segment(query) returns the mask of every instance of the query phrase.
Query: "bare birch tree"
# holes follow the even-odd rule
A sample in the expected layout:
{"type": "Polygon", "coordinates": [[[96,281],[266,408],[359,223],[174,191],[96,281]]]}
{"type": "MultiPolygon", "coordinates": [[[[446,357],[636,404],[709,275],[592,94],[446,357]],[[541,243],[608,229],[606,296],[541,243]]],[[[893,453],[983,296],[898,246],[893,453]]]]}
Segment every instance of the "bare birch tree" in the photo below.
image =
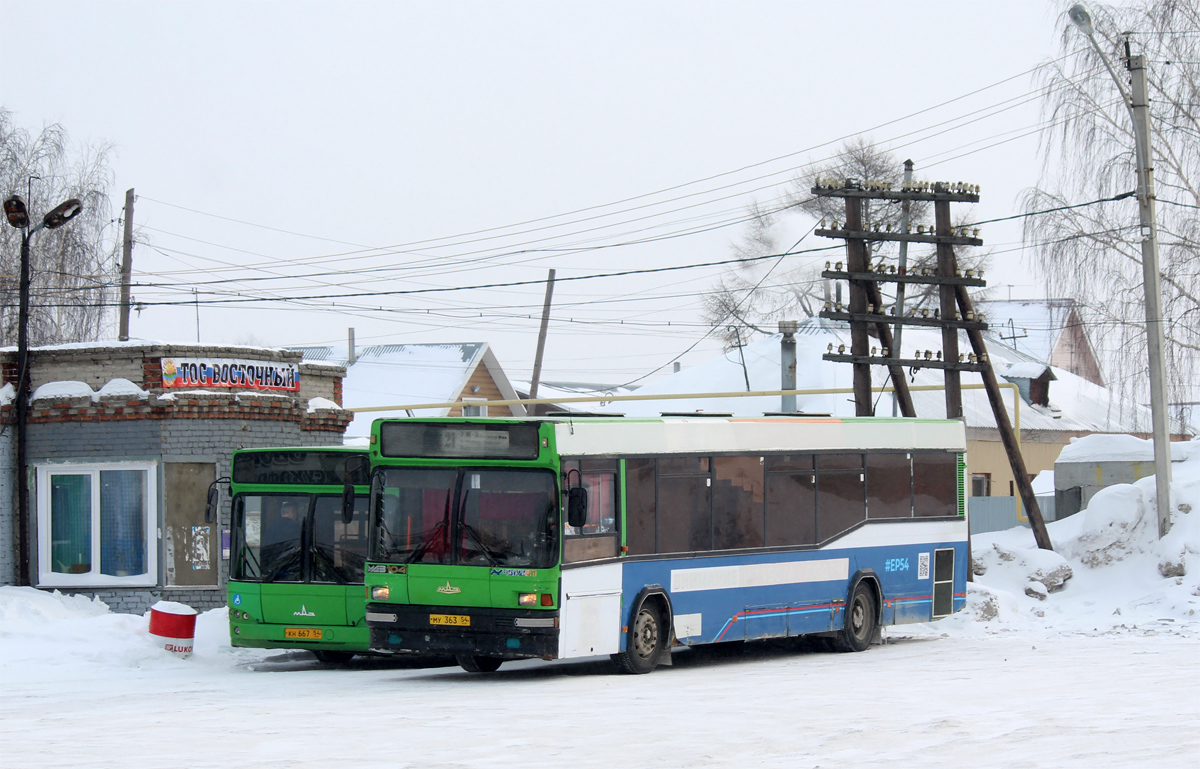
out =
{"type": "MultiPolygon", "coordinates": [[[[776,321],[816,316],[824,304],[828,287],[820,275],[826,260],[841,261],[843,257],[822,256],[810,258],[786,270],[774,271],[775,260],[760,258],[782,253],[789,244],[782,244],[779,234],[781,219],[801,215],[831,224],[845,219],[845,202],[839,198],[814,197],[810,192],[816,178],[825,178],[885,181],[899,188],[903,178],[902,161],[861,136],[846,142],[836,157],[814,166],[812,172],[795,178],[773,208],[756,203],[748,209],[749,221],[740,241],[731,245],[733,253],[743,261],[730,268],[704,300],[704,319],[729,346],[742,343],[749,332],[774,333],[776,321]]],[[[901,207],[898,202],[865,200],[862,216],[869,229],[900,231],[901,207]]],[[[937,288],[915,284],[908,286],[905,307],[931,307],[937,302],[937,288]]],[[[909,269],[936,266],[936,252],[931,248],[909,247],[909,269]]],[[[873,258],[891,258],[896,255],[898,243],[872,240],[868,245],[873,258]]],[[[910,206],[910,227],[928,223],[930,208],[927,202],[917,201],[910,206]]],[[[985,257],[964,250],[959,259],[964,266],[979,267],[985,257]]],[[[883,285],[885,299],[893,298],[883,285]]]]}
{"type": "MultiPolygon", "coordinates": [[[[1200,107],[1200,9],[1194,0],[1139,0],[1123,7],[1089,5],[1097,40],[1122,77],[1127,77],[1122,64],[1131,52],[1147,57],[1164,312],[1169,399],[1174,402],[1197,399],[1200,376],[1200,107]]],[[[1149,401],[1139,219],[1136,198],[1131,197],[1028,217],[1025,238],[1036,248],[1037,264],[1049,295],[1073,298],[1101,355],[1108,382],[1129,401],[1149,401]]],[[[1065,11],[1073,2],[1061,0],[1064,58],[1049,63],[1039,72],[1045,92],[1043,114],[1047,127],[1043,136],[1044,170],[1040,185],[1024,194],[1024,208],[1030,213],[1114,197],[1137,189],[1133,127],[1115,85],[1093,48],[1067,19],[1065,11]]]]}
{"type": "MultiPolygon", "coordinates": [[[[31,274],[29,333],[31,346],[98,339],[105,329],[106,305],[111,299],[119,270],[111,244],[105,245],[103,231],[111,216],[108,190],[113,181],[108,162],[109,146],[72,148],[66,130],[59,124],[47,125],[36,136],[16,124],[10,111],[0,108],[0,193],[5,198],[16,193],[24,199],[33,221],[66,199],[79,198],[84,208],[67,226],[38,232],[32,240],[30,252],[31,274]]],[[[17,338],[21,232],[4,224],[0,229],[0,345],[15,345],[17,338]]]]}

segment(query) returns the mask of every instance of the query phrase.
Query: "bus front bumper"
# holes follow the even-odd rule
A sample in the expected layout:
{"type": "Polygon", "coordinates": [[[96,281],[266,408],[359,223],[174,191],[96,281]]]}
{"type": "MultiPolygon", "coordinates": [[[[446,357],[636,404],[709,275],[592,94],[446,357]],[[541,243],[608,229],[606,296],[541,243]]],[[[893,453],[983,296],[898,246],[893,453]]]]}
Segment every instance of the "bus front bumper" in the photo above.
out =
{"type": "Polygon", "coordinates": [[[366,618],[370,633],[370,649],[376,652],[407,652],[483,656],[510,659],[533,658],[556,659],[558,648],[558,612],[467,607],[426,606],[368,603],[366,618]]]}

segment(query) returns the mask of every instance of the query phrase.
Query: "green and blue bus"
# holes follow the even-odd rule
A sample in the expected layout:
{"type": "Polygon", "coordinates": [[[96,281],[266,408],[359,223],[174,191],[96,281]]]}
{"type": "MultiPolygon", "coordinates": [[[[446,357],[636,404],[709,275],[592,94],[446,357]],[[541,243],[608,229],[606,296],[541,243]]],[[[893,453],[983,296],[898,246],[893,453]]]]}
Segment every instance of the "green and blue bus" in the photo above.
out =
{"type": "Polygon", "coordinates": [[[873,418],[849,419],[772,416],[745,418],[696,415],[653,419],[573,416],[524,419],[384,419],[372,425],[369,545],[365,576],[370,649],[380,653],[414,652],[454,655],[465,670],[490,673],[507,659],[570,659],[609,654],[620,671],[645,674],[669,659],[672,647],[815,634],[840,651],[864,651],[885,625],[929,621],[951,614],[965,604],[968,529],[964,497],[965,431],[960,421],[873,418]]]}
{"type": "Polygon", "coordinates": [[[227,586],[231,642],[234,647],[309,649],[321,662],[334,663],[348,661],[354,654],[368,652],[369,631],[365,625],[365,589],[363,585],[363,565],[367,550],[368,459],[366,449],[347,447],[241,449],[234,452],[230,480],[232,503],[230,577],[227,586]]]}

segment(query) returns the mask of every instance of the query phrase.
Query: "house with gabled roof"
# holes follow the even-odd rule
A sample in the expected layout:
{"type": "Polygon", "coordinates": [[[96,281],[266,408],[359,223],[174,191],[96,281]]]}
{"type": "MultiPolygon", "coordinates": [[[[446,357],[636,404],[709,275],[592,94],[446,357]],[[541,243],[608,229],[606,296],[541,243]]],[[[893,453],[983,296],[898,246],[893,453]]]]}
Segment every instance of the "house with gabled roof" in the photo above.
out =
{"type": "Polygon", "coordinates": [[[381,411],[357,413],[345,432],[348,439],[369,437],[371,423],[377,418],[403,416],[523,416],[527,413],[523,405],[503,406],[487,405],[484,401],[515,400],[518,395],[488,344],[484,342],[374,345],[355,350],[330,346],[292,348],[301,352],[305,363],[332,366],[346,371],[342,384],[342,404],[349,410],[410,404],[458,402],[463,405],[431,409],[381,411]]]}
{"type": "Polygon", "coordinates": [[[1098,359],[1088,337],[1076,303],[1073,299],[1044,299],[1036,300],[978,301],[977,308],[985,317],[994,336],[1016,350],[1101,386],[1105,384],[1098,359]]]}

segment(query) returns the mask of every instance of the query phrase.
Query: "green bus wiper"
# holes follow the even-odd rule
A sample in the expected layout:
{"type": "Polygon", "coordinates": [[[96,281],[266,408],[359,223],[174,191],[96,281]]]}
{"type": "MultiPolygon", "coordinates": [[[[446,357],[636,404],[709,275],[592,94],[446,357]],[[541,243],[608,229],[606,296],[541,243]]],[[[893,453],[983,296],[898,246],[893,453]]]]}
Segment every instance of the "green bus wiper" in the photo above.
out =
{"type": "Polygon", "coordinates": [[[444,518],[422,539],[418,546],[413,552],[405,561],[405,563],[412,563],[422,556],[433,542],[435,536],[446,527],[446,523],[444,518]]]}
{"type": "Polygon", "coordinates": [[[460,521],[460,525],[463,529],[479,547],[480,551],[492,566],[499,565],[499,562],[484,543],[482,537],[474,527],[464,521],[460,521]]]}
{"type": "Polygon", "coordinates": [[[287,558],[277,565],[263,580],[267,582],[273,582],[275,578],[287,568],[293,565],[301,557],[301,549],[298,544],[290,553],[287,558]]]}
{"type": "Polygon", "coordinates": [[[320,548],[313,548],[313,554],[321,558],[333,574],[338,583],[344,585],[349,583],[342,577],[332,559],[320,548]]]}

